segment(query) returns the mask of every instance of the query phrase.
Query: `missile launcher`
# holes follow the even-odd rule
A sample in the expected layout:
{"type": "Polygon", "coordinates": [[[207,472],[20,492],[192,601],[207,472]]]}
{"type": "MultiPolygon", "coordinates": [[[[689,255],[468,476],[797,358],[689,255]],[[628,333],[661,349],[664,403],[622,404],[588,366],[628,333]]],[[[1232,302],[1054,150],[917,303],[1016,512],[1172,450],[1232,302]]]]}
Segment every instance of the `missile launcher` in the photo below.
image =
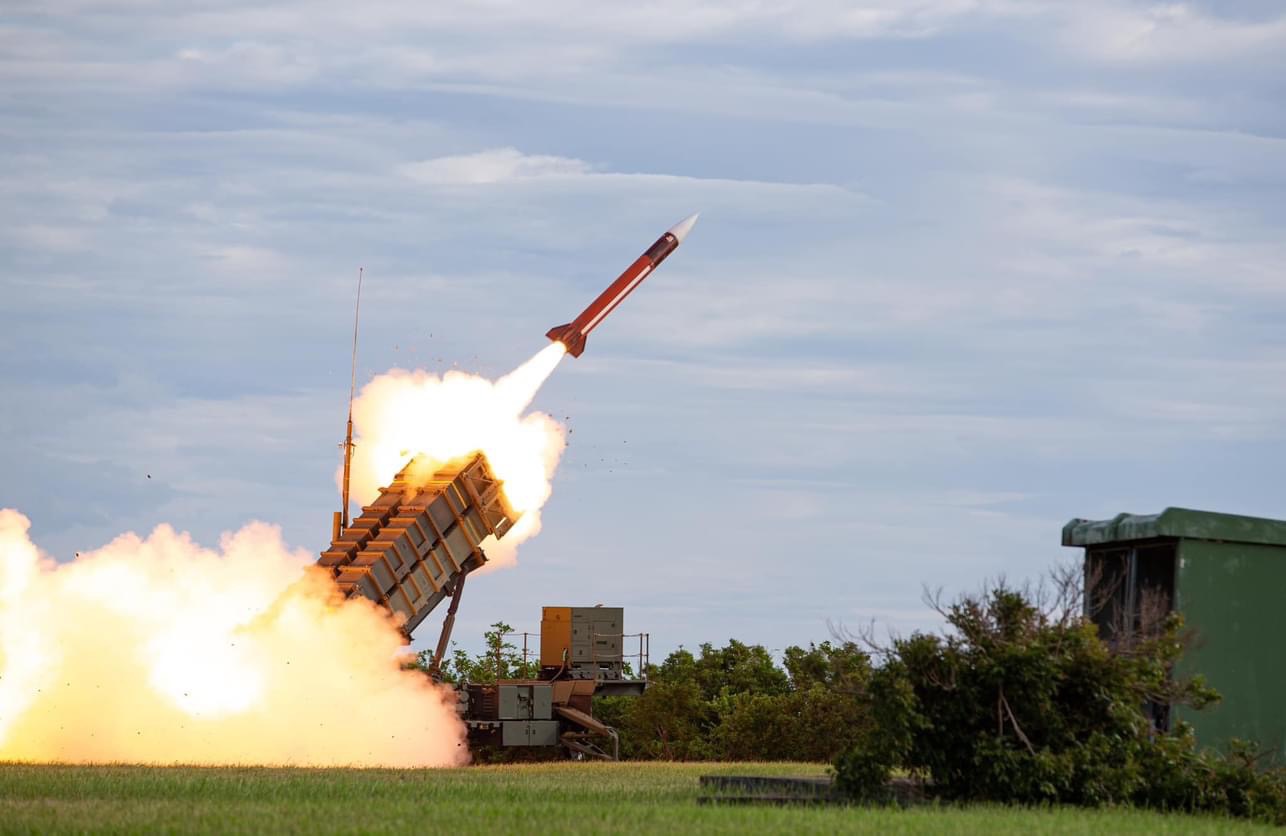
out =
{"type": "Polygon", "coordinates": [[[343,532],[319,558],[318,565],[330,569],[345,597],[361,595],[389,609],[401,622],[401,629],[409,640],[412,632],[446,597],[457,595],[465,575],[487,562],[481,544],[488,536],[503,537],[519,517],[509,504],[485,457],[480,453],[469,459],[456,461],[435,470],[422,457],[413,458],[343,532]]]}
{"type": "MultiPolygon", "coordinates": [[[[319,559],[346,597],[364,596],[394,614],[407,641],[427,616],[449,596],[451,603],[441,629],[429,675],[440,680],[440,663],[446,654],[466,576],[487,562],[481,545],[489,537],[503,537],[519,518],[484,456],[480,453],[436,468],[424,458],[413,458],[347,528],[342,529],[319,559]]],[[[647,682],[625,676],[621,608],[549,607],[541,624],[539,679],[458,684],[459,711],[473,746],[534,747],[560,751],[564,756],[614,759],[619,755],[616,732],[592,716],[593,696],[641,695],[647,682]]],[[[640,636],[639,667],[646,669],[645,636],[640,636]]]]}

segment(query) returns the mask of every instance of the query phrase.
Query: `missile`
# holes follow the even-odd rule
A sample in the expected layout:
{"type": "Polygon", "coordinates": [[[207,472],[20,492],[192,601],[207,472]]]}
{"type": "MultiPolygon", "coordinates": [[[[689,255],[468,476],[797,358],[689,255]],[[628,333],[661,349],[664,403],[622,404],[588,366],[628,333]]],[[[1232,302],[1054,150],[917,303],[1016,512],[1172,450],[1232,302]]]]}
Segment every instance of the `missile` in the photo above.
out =
{"type": "Polygon", "coordinates": [[[584,349],[588,335],[654,270],[680,245],[697,221],[698,214],[693,214],[673,226],[662,235],[572,322],[552,328],[546,335],[551,341],[561,343],[573,357],[579,357],[584,349]]]}

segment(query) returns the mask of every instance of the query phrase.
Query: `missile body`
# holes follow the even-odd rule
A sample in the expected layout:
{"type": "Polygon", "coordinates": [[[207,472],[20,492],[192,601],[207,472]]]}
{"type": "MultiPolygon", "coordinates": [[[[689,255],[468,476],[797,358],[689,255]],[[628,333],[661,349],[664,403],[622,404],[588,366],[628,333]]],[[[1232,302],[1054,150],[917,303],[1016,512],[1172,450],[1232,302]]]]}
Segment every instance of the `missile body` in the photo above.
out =
{"type": "Polygon", "coordinates": [[[545,335],[552,341],[561,343],[573,357],[579,357],[584,350],[587,337],[626,297],[679,246],[695,224],[698,215],[694,214],[676,224],[660,237],[572,322],[552,329],[545,335]]]}

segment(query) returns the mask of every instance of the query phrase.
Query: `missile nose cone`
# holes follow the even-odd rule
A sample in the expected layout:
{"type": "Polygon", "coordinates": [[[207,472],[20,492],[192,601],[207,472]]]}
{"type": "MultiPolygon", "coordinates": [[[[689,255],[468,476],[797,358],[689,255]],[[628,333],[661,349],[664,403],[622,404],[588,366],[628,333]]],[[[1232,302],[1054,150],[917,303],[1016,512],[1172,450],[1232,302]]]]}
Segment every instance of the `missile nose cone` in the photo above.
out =
{"type": "Polygon", "coordinates": [[[674,236],[680,244],[682,243],[695,224],[699,216],[699,213],[694,213],[673,226],[668,232],[674,236]]]}

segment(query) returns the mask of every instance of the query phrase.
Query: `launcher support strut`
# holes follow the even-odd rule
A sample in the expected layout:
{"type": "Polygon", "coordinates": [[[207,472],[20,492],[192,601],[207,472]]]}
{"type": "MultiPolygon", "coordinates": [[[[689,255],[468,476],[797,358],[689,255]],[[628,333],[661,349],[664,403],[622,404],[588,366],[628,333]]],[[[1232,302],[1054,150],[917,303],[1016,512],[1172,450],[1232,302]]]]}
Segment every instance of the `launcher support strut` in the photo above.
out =
{"type": "Polygon", "coordinates": [[[429,670],[430,677],[437,681],[441,681],[441,664],[448,647],[467,572],[462,572],[457,579],[451,596],[452,600],[445,617],[437,646],[429,670]]]}

